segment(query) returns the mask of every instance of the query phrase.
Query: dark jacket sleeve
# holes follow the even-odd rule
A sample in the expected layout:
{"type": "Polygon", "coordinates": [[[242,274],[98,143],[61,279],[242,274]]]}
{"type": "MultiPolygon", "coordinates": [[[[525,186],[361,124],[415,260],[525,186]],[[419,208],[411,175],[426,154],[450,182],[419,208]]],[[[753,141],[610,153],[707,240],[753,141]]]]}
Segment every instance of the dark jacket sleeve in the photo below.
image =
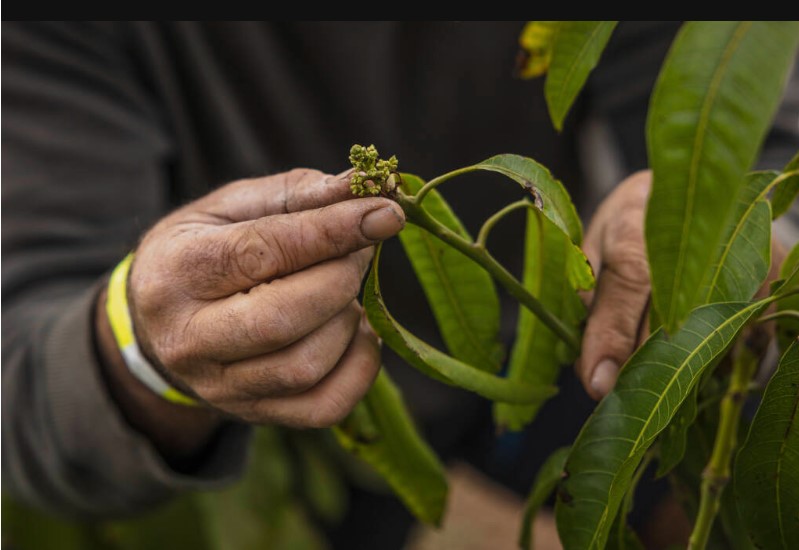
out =
{"type": "Polygon", "coordinates": [[[172,470],[146,439],[127,424],[106,390],[96,355],[93,336],[93,308],[105,274],[128,252],[144,229],[168,210],[170,138],[147,91],[136,78],[134,63],[125,54],[123,29],[110,24],[3,24],[2,35],[2,467],[4,492],[33,505],[72,516],[117,516],[140,510],[181,490],[216,486],[236,478],[244,464],[249,431],[241,426],[226,427],[197,469],[183,473],[172,470]]]}

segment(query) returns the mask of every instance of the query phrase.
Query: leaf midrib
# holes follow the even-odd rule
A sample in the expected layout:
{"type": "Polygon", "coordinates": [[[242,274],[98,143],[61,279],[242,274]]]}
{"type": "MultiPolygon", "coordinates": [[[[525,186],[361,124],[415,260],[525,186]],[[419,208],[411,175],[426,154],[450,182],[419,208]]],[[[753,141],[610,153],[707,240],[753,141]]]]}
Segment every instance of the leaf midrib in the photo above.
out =
{"type": "MultiPolygon", "coordinates": [[[[599,22],[594,28],[589,37],[583,44],[578,54],[575,59],[575,62],[571,64],[559,88],[557,97],[559,98],[558,104],[558,116],[560,119],[560,112],[564,103],[567,102],[564,99],[565,95],[564,90],[568,87],[565,85],[569,83],[577,66],[582,59],[588,46],[592,44],[600,30],[607,22],[599,22]]],[[[557,43],[555,40],[555,46],[557,43]]]]}
{"type": "MultiPolygon", "coordinates": [[[[715,105],[719,89],[724,78],[734,53],[752,23],[748,21],[737,24],[736,30],[725,48],[720,62],[713,74],[708,92],[703,101],[694,141],[693,152],[688,177],[688,192],[686,204],[686,215],[683,221],[682,236],[688,236],[693,218],[695,194],[697,186],[697,176],[700,157],[703,149],[711,112],[715,105]]],[[[679,251],[672,288],[667,319],[667,324],[674,321],[674,309],[676,305],[675,297],[680,286],[688,239],[681,238],[679,251]]]]}
{"type": "Polygon", "coordinates": [[[773,297],[760,301],[756,302],[742,309],[727,319],[709,333],[689,354],[679,367],[673,371],[674,374],[669,381],[665,389],[661,392],[655,405],[643,425],[630,453],[628,455],[628,459],[632,457],[642,439],[645,429],[650,423],[654,416],[654,412],[660,408],[665,396],[683,371],[698,353],[708,345],[711,339],[717,335],[725,328],[735,320],[747,313],[763,305],[775,300],[773,297]]]}
{"type": "MultiPolygon", "coordinates": [[[[722,270],[721,268],[724,264],[732,248],[733,243],[741,233],[744,226],[753,210],[760,202],[764,200],[769,191],[786,178],[782,178],[786,173],[776,175],[773,179],[755,198],[749,205],[744,213],[740,218],[733,232],[725,245],[721,256],[716,266],[714,275],[709,285],[708,292],[705,298],[706,303],[710,300],[714,286],[715,287],[722,270]]],[[[788,175],[794,172],[787,172],[788,175]]]]}
{"type": "MultiPolygon", "coordinates": [[[[704,349],[712,338],[718,334],[724,328],[744,314],[763,305],[771,302],[774,298],[769,298],[752,304],[740,310],[711,331],[706,338],[703,338],[701,343],[693,349],[679,367],[673,371],[674,374],[669,381],[665,389],[661,392],[655,405],[639,430],[639,434],[633,444],[625,462],[633,458],[645,431],[664,399],[664,397],[670,390],[675,381],[694,357],[697,355],[700,349],[704,349]]],[[[601,525],[607,518],[609,500],[603,503],[603,513],[597,525],[601,525]]],[[[589,547],[593,547],[596,542],[600,530],[594,529],[591,542],[589,547]]],[[[614,484],[617,477],[614,473],[613,480],[614,484]]]]}

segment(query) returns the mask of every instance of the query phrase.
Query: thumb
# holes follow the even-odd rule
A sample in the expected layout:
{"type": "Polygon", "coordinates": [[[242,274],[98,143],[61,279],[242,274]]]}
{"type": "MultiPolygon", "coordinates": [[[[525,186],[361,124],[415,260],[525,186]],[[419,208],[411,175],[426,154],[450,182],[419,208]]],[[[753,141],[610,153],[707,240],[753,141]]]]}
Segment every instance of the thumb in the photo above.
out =
{"type": "Polygon", "coordinates": [[[201,259],[195,258],[193,264],[206,267],[197,273],[196,285],[201,288],[209,288],[222,295],[248,289],[259,283],[290,274],[326,260],[344,256],[370,246],[395,234],[403,228],[405,221],[403,210],[394,202],[384,198],[365,198],[345,201],[318,209],[264,217],[256,220],[225,225],[208,232],[201,246],[193,246],[190,253],[204,255],[201,259]]]}

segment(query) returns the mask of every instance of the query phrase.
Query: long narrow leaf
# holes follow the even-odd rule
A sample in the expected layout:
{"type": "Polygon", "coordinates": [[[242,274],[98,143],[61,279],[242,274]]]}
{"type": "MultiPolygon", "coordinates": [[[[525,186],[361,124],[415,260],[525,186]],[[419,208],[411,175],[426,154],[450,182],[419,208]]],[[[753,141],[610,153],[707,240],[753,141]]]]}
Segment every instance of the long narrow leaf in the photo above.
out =
{"type": "Polygon", "coordinates": [[[439,526],[445,509],[448,491],[448,487],[444,468],[439,459],[418,433],[404,404],[399,390],[393,383],[383,368],[374,384],[356,410],[341,425],[334,428],[334,433],[342,446],[369,464],[383,476],[413,514],[423,522],[439,526]]]}
{"type": "Polygon", "coordinates": [[[715,262],[720,242],[743,183],[745,173],[753,163],[778,104],[799,37],[799,22],[697,22],[686,23],[678,35],[666,60],[653,94],[647,126],[649,156],[654,176],[646,222],[646,240],[650,258],[654,305],[668,332],[675,331],[691,310],[704,302],[703,285],[715,262]]]}
{"type": "Polygon", "coordinates": [[[519,547],[526,550],[532,548],[533,534],[533,526],[536,514],[555,489],[563,474],[564,467],[569,451],[569,447],[562,447],[553,452],[542,465],[537,474],[527,500],[522,521],[522,527],[519,538],[519,547]]]}
{"type": "MultiPolygon", "coordinates": [[[[799,278],[796,274],[799,269],[799,243],[789,253],[783,262],[780,271],[780,276],[784,286],[781,291],[788,289],[799,287],[799,278]]],[[[778,318],[776,325],[777,339],[781,350],[785,351],[799,333],[799,319],[788,317],[778,318]]],[[[782,299],[777,304],[777,311],[782,313],[788,311],[799,311],[799,293],[782,299]]]]}
{"type": "MultiPolygon", "coordinates": [[[[500,367],[504,358],[504,349],[497,339],[500,326],[500,307],[496,289],[488,273],[460,252],[448,246],[426,231],[409,223],[399,235],[402,244],[428,300],[447,348],[454,357],[489,372],[496,372],[500,367]]],[[[441,195],[434,190],[427,197],[424,204],[426,211],[434,218],[457,234],[469,238],[468,233],[441,195]]],[[[414,195],[424,183],[418,177],[408,174],[402,174],[403,189],[414,195]]]]}
{"type": "Polygon", "coordinates": [[[551,118],[556,129],[561,130],[564,119],[591,72],[597,64],[602,53],[618,21],[561,21],[554,35],[554,42],[545,87],[545,95],[551,118]]]}
{"type": "Polygon", "coordinates": [[[698,390],[701,384],[697,384],[680,407],[670,423],[661,435],[657,470],[656,476],[661,477],[667,474],[682,461],[686,450],[688,431],[696,418],[697,408],[698,390]]]}
{"type": "Polygon", "coordinates": [[[708,273],[709,279],[706,285],[705,302],[737,301],[750,300],[760,287],[768,274],[771,261],[771,213],[769,204],[765,197],[765,191],[777,176],[778,172],[757,172],[747,176],[732,215],[725,230],[717,256],[718,260],[708,273]]]}
{"type": "Polygon", "coordinates": [[[646,450],[672,419],[707,367],[723,354],[747,321],[774,300],[768,299],[753,304],[739,303],[723,303],[702,307],[691,314],[684,327],[670,338],[660,329],[635,353],[622,369],[615,388],[600,404],[584,426],[575,442],[566,466],[568,478],[561,484],[556,509],[559,534],[566,549],[603,549],[623,497],[629,487],[631,479],[646,450]]]}
{"type": "Polygon", "coordinates": [[[792,550],[799,540],[799,342],[795,341],[783,356],[776,373],[768,384],[761,404],[752,423],[748,437],[737,458],[734,474],[735,487],[740,514],[748,528],[753,542],[760,548],[792,550]]]}
{"type": "Polygon", "coordinates": [[[492,157],[475,165],[475,169],[497,172],[519,183],[523,189],[532,195],[544,214],[568,235],[573,244],[580,245],[582,237],[582,227],[580,219],[565,187],[556,179],[552,175],[546,167],[527,157],[509,154],[505,154],[492,157]]]}
{"type": "Polygon", "coordinates": [[[487,373],[445,354],[431,346],[409,332],[396,321],[388,311],[381,295],[379,283],[379,263],[381,247],[378,245],[371,270],[365,286],[363,303],[370,323],[388,346],[407,362],[429,376],[445,383],[467,389],[494,401],[523,404],[532,404],[552,396],[557,390],[553,387],[537,387],[513,381],[487,373]]]}
{"type": "MultiPolygon", "coordinates": [[[[569,284],[567,256],[563,253],[571,244],[562,231],[537,211],[528,211],[525,249],[523,285],[534,294],[549,311],[576,329],[585,315],[585,308],[573,287],[569,284]]],[[[556,382],[561,366],[574,360],[573,355],[569,355],[557,336],[553,333],[535,316],[525,308],[520,307],[515,340],[508,369],[508,378],[536,385],[550,385],[556,382]]],[[[520,430],[535,417],[542,403],[526,406],[502,404],[495,405],[494,412],[495,423],[501,428],[520,430]]]]}
{"type": "Polygon", "coordinates": [[[561,21],[530,21],[525,26],[519,38],[519,44],[521,48],[518,72],[521,78],[528,79],[540,76],[546,73],[549,68],[552,55],[552,49],[557,30],[560,25],[561,21]]]}

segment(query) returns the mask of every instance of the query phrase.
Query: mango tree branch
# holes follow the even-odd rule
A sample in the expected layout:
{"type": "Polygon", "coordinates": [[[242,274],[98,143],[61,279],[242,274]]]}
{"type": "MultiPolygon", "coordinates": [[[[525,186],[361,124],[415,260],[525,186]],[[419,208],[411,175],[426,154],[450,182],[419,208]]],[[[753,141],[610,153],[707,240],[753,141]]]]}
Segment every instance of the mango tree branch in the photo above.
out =
{"type": "Polygon", "coordinates": [[[738,341],[733,358],[733,363],[729,386],[721,401],[719,423],[710,459],[702,475],[699,510],[695,522],[694,528],[689,540],[688,550],[702,550],[706,547],[714,520],[719,510],[721,496],[730,478],[732,453],[736,450],[738,428],[742,409],[752,378],[756,371],[760,356],[751,349],[742,339],[738,341]]]}
{"type": "Polygon", "coordinates": [[[484,223],[479,231],[475,244],[476,246],[484,248],[486,247],[486,243],[490,232],[497,223],[508,214],[519,209],[531,208],[535,207],[532,203],[525,199],[518,201],[510,204],[501,209],[487,219],[484,223]]]}
{"type": "Polygon", "coordinates": [[[483,247],[464,239],[433,218],[429,213],[420,206],[420,194],[423,189],[413,197],[397,192],[396,200],[403,209],[408,221],[426,230],[444,242],[458,250],[481,266],[497,281],[518,301],[540,319],[547,327],[573,350],[579,353],[580,345],[580,334],[549,311],[511,274],[483,247]]]}

